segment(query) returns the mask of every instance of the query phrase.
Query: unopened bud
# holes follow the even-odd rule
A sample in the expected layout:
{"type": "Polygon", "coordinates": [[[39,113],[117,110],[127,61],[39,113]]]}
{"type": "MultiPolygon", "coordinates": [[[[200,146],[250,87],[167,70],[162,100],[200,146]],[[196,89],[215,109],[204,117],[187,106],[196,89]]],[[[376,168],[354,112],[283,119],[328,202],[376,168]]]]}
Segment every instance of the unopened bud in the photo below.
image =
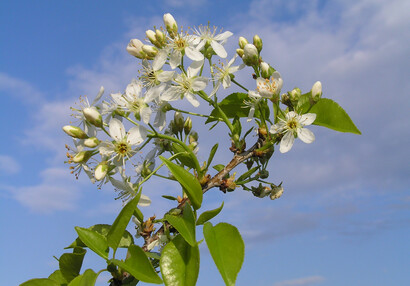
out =
{"type": "Polygon", "coordinates": [[[270,199],[273,200],[277,199],[281,197],[284,191],[284,188],[281,186],[275,186],[277,187],[273,187],[270,195],[270,199]]]}
{"type": "Polygon", "coordinates": [[[256,48],[257,48],[258,52],[261,52],[263,44],[261,39],[258,35],[254,35],[253,39],[253,43],[256,48]]]}
{"type": "Polygon", "coordinates": [[[84,144],[86,147],[93,148],[99,145],[100,144],[100,140],[98,138],[94,137],[89,137],[91,138],[88,138],[84,140],[84,144]]]}
{"type": "Polygon", "coordinates": [[[316,81],[318,82],[315,82],[311,90],[312,98],[316,103],[321,97],[322,95],[322,86],[320,81],[316,81]]]}
{"type": "Polygon", "coordinates": [[[163,18],[166,29],[168,32],[171,38],[173,38],[177,35],[178,31],[178,27],[176,22],[173,16],[169,13],[165,14],[164,14],[163,18]]]}
{"type": "Polygon", "coordinates": [[[108,170],[108,165],[106,161],[102,161],[104,162],[99,163],[95,169],[95,171],[94,176],[97,181],[104,179],[107,174],[108,170]]]}
{"type": "Polygon", "coordinates": [[[266,79],[269,79],[271,75],[270,71],[271,71],[269,64],[265,62],[261,62],[260,66],[261,68],[261,76],[266,79]]]}
{"type": "Polygon", "coordinates": [[[191,131],[190,135],[189,136],[189,142],[190,144],[194,142],[197,142],[199,137],[198,138],[198,133],[194,131],[191,131]]]}
{"type": "Polygon", "coordinates": [[[80,139],[84,139],[88,138],[88,136],[81,128],[69,125],[67,125],[63,127],[63,131],[70,136],[76,138],[80,139]]]}
{"type": "Polygon", "coordinates": [[[143,52],[147,54],[150,57],[155,57],[158,52],[158,50],[153,46],[147,45],[143,45],[142,48],[143,52]]]}
{"type": "Polygon", "coordinates": [[[180,131],[178,132],[182,132],[182,131],[184,127],[184,120],[183,115],[179,112],[175,112],[174,117],[174,124],[178,127],[176,128],[180,131]]]}
{"type": "Polygon", "coordinates": [[[300,88],[294,88],[292,91],[288,92],[288,94],[290,98],[290,100],[294,102],[298,101],[301,95],[301,91],[300,88]]]}
{"type": "Polygon", "coordinates": [[[238,56],[242,58],[244,55],[244,50],[242,49],[236,49],[236,54],[237,52],[238,56]]]}
{"type": "Polygon", "coordinates": [[[76,154],[73,158],[73,162],[76,163],[83,163],[87,162],[90,157],[92,156],[93,152],[93,151],[88,150],[86,151],[82,151],[76,154]]]}
{"type": "Polygon", "coordinates": [[[164,33],[160,30],[156,29],[155,34],[156,32],[156,37],[157,41],[161,44],[162,47],[164,45],[166,41],[166,37],[164,33]]]}
{"type": "Polygon", "coordinates": [[[246,44],[244,48],[244,53],[243,60],[246,65],[250,66],[257,65],[259,61],[259,54],[257,48],[252,44],[246,44]]]}
{"type": "Polygon", "coordinates": [[[184,123],[184,132],[185,134],[189,134],[192,128],[192,121],[190,117],[187,117],[184,123]]]}
{"type": "Polygon", "coordinates": [[[283,104],[287,104],[288,103],[290,99],[288,94],[286,93],[285,93],[281,95],[281,101],[283,104]]]}
{"type": "Polygon", "coordinates": [[[269,177],[269,171],[265,170],[262,170],[259,172],[259,176],[261,179],[265,179],[269,177]]]}
{"type": "Polygon", "coordinates": [[[131,39],[129,43],[126,48],[128,53],[136,57],[141,59],[145,59],[146,58],[146,54],[143,52],[142,47],[144,45],[140,40],[136,39],[131,39]]]}
{"type": "Polygon", "coordinates": [[[149,40],[153,45],[158,46],[159,44],[159,43],[156,38],[156,33],[152,30],[147,30],[146,33],[146,35],[149,40]]]}
{"type": "Polygon", "coordinates": [[[82,110],[84,116],[88,122],[98,127],[102,127],[102,117],[101,115],[95,107],[87,107],[82,110]]]}
{"type": "Polygon", "coordinates": [[[241,36],[240,38],[239,36],[239,43],[238,43],[240,48],[243,49],[244,49],[245,45],[248,44],[248,40],[245,38],[241,36]]]}

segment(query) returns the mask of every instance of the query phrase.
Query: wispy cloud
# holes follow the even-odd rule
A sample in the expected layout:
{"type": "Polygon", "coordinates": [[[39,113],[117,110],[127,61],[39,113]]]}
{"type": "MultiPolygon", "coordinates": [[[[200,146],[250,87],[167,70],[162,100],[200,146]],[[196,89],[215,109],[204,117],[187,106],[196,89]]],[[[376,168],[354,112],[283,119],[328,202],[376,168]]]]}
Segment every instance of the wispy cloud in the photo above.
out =
{"type": "Polygon", "coordinates": [[[44,94],[36,88],[31,84],[26,81],[12,76],[4,72],[0,72],[0,89],[4,94],[12,96],[19,100],[24,104],[33,104],[33,103],[37,104],[42,102],[44,98],[44,94]]]}
{"type": "Polygon", "coordinates": [[[18,172],[21,169],[19,164],[13,157],[6,155],[1,155],[0,153],[0,173],[5,174],[14,174],[18,172]]]}
{"type": "Polygon", "coordinates": [[[316,285],[320,283],[325,281],[325,278],[322,276],[308,276],[310,277],[306,277],[295,279],[287,280],[275,283],[274,286],[299,286],[316,285]]]}

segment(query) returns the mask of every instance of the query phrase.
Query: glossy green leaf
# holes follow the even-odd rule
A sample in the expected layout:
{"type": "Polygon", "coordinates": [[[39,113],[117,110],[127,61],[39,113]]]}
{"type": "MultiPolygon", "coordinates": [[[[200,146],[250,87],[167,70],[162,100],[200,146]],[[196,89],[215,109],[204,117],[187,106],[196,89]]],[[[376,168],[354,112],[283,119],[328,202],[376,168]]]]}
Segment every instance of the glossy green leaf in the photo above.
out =
{"type": "Polygon", "coordinates": [[[178,153],[179,153],[177,157],[176,157],[183,165],[188,167],[189,168],[195,169],[196,165],[195,164],[195,159],[193,159],[189,153],[180,145],[176,143],[172,143],[172,149],[175,154],[178,153]]]}
{"type": "MultiPolygon", "coordinates": [[[[125,231],[122,237],[118,246],[120,248],[127,248],[131,245],[134,244],[134,240],[132,235],[127,231],[125,231]]],[[[87,228],[89,229],[97,232],[106,237],[111,227],[111,225],[105,224],[98,224],[87,228]]],[[[80,238],[77,238],[72,244],[65,248],[65,249],[77,247],[88,247],[81,240],[80,238]]]]}
{"type": "Polygon", "coordinates": [[[107,235],[107,239],[108,245],[115,250],[117,249],[132,216],[136,208],[139,201],[141,195],[141,191],[139,191],[135,198],[129,201],[123,208],[115,220],[107,235]]]}
{"type": "MultiPolygon", "coordinates": [[[[248,117],[250,107],[245,105],[245,101],[249,100],[248,93],[232,93],[225,98],[220,102],[218,104],[222,111],[226,114],[228,118],[240,117],[240,118],[244,117],[248,117]]],[[[264,112],[264,117],[269,119],[269,108],[267,104],[263,101],[261,101],[261,107],[264,112]]],[[[211,113],[210,116],[217,118],[222,118],[218,110],[214,109],[211,113]]],[[[259,109],[256,109],[254,116],[260,119],[261,115],[259,109]]],[[[217,120],[211,117],[207,119],[206,123],[212,122],[217,120]]]]}
{"type": "Polygon", "coordinates": [[[299,99],[296,107],[296,111],[300,114],[303,114],[307,112],[311,106],[310,102],[311,92],[308,92],[308,93],[301,95],[299,99]]]}
{"type": "Polygon", "coordinates": [[[215,154],[217,150],[219,145],[218,144],[217,142],[212,148],[210,152],[210,154],[207,161],[206,169],[208,169],[210,165],[211,164],[215,154]]]}
{"type": "Polygon", "coordinates": [[[222,209],[224,205],[224,202],[222,202],[221,206],[216,209],[203,212],[199,217],[196,223],[196,225],[201,225],[208,221],[214,217],[219,214],[222,209]]]}
{"type": "Polygon", "coordinates": [[[178,199],[176,197],[167,195],[162,195],[162,197],[168,200],[177,201],[178,199]]]}
{"type": "Polygon", "coordinates": [[[86,251],[85,249],[78,247],[73,249],[73,253],[65,253],[60,256],[59,261],[59,267],[62,275],[65,279],[68,283],[69,282],[79,275],[82,265],[83,261],[86,251]]]}
{"type": "Polygon", "coordinates": [[[22,286],[58,286],[62,285],[53,280],[46,278],[38,278],[34,279],[31,279],[19,285],[22,286]]]}
{"type": "Polygon", "coordinates": [[[95,285],[98,275],[91,269],[87,269],[83,274],[78,276],[70,282],[67,286],[91,286],[95,285]]]}
{"type": "Polygon", "coordinates": [[[235,181],[240,182],[246,179],[252,175],[255,171],[259,169],[259,166],[255,167],[254,167],[249,170],[240,176],[240,177],[235,181]]]}
{"type": "Polygon", "coordinates": [[[95,231],[86,228],[82,228],[77,226],[75,229],[78,235],[82,242],[83,242],[93,251],[100,256],[105,259],[108,259],[108,245],[106,237],[102,235],[95,231]]]}
{"type": "Polygon", "coordinates": [[[202,188],[198,181],[196,177],[182,167],[173,163],[164,157],[160,156],[159,158],[166,164],[168,168],[176,179],[181,185],[186,193],[193,207],[197,209],[201,207],[203,197],[202,188]]]}
{"type": "Polygon", "coordinates": [[[219,172],[223,170],[225,167],[223,164],[218,164],[212,167],[214,168],[214,169],[219,172]]]}
{"type": "Polygon", "coordinates": [[[57,270],[53,272],[48,278],[55,281],[59,283],[59,285],[67,285],[68,282],[67,281],[62,274],[60,270],[57,270]]]}
{"type": "Polygon", "coordinates": [[[309,112],[317,115],[315,120],[312,124],[322,126],[338,131],[343,132],[348,132],[356,134],[362,134],[355,125],[349,116],[341,106],[332,100],[327,98],[322,98],[311,108],[309,112]]]}
{"type": "Polygon", "coordinates": [[[203,231],[204,237],[213,259],[226,285],[235,285],[236,278],[242,265],[244,258],[244,243],[240,234],[236,227],[226,223],[220,223],[215,226],[208,222],[204,224],[203,231]]]}
{"type": "Polygon", "coordinates": [[[195,246],[197,244],[195,234],[195,216],[189,204],[187,202],[183,210],[182,216],[169,215],[169,214],[165,215],[165,219],[176,229],[191,246],[195,246]]]}
{"type": "Polygon", "coordinates": [[[142,248],[136,245],[133,245],[128,248],[128,251],[130,256],[125,262],[115,259],[111,260],[114,264],[120,267],[129,273],[137,279],[143,282],[161,284],[162,282],[161,278],[158,275],[152,265],[142,248]]]}
{"type": "Polygon", "coordinates": [[[166,245],[162,251],[160,265],[161,272],[166,286],[195,286],[198,277],[199,269],[200,257],[198,245],[192,246],[187,243],[181,235],[177,235],[173,240],[166,245]]]}

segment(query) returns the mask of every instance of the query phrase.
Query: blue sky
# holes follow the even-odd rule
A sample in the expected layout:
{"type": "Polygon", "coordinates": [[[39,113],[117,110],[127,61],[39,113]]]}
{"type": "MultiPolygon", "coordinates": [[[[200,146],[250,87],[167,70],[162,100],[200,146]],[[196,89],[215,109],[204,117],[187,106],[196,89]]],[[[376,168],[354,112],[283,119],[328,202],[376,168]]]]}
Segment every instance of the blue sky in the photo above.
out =
{"type": "MultiPolygon", "coordinates": [[[[343,134],[317,127],[312,128],[317,140],[309,145],[298,142],[288,154],[276,154],[269,167],[273,182],[284,181],[285,193],[278,201],[259,200],[240,190],[224,195],[216,190],[207,193],[208,208],[217,207],[223,199],[226,204],[220,219],[238,226],[246,242],[245,262],[236,285],[290,286],[295,285],[409,285],[410,241],[409,147],[410,143],[409,97],[410,35],[409,1],[350,0],[340,1],[267,1],[163,1],[3,1],[0,5],[0,92],[1,104],[0,179],[1,270],[2,284],[15,285],[34,277],[46,277],[58,267],[52,255],[61,256],[64,248],[76,237],[74,227],[113,222],[122,203],[113,200],[115,194],[109,187],[99,190],[84,177],[76,181],[65,164],[65,144],[71,143],[60,127],[69,122],[70,107],[82,95],[95,96],[102,84],[107,94],[122,91],[136,74],[139,67],[124,49],[131,38],[144,38],[145,30],[162,24],[162,14],[170,12],[183,27],[210,23],[234,33],[225,47],[232,56],[239,36],[251,37],[257,33],[264,41],[263,58],[281,72],[284,82],[283,91],[297,86],[308,91],[316,80],[321,80],[325,97],[333,98],[348,112],[364,135],[343,134]]],[[[201,270],[198,285],[222,285],[222,281],[206,249],[202,249],[201,270]]],[[[143,212],[160,214],[171,205],[159,200],[143,212]]],[[[158,200],[165,188],[161,182],[153,182],[149,195],[158,200]]],[[[89,253],[84,264],[97,270],[105,266],[95,257],[89,253]]],[[[206,151],[213,143],[203,135],[199,152],[206,160],[206,151]]],[[[249,70],[237,78],[252,84],[246,77],[249,70]]],[[[217,131],[221,138],[227,137],[222,130],[217,131]]]]}

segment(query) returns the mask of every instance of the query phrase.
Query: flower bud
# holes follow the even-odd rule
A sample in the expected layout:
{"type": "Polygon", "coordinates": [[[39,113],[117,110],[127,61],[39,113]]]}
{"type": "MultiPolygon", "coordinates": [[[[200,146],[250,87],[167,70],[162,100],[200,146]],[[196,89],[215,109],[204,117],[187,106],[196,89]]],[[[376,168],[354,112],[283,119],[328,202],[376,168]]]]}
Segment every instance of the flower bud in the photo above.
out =
{"type": "Polygon", "coordinates": [[[128,53],[136,57],[141,59],[145,59],[146,58],[146,54],[143,52],[142,48],[143,44],[140,40],[136,39],[131,39],[129,43],[126,48],[128,53]]]}
{"type": "Polygon", "coordinates": [[[88,138],[84,140],[84,144],[86,147],[93,148],[99,145],[100,144],[100,140],[99,139],[95,137],[90,137],[92,138],[88,138]]]}
{"type": "Polygon", "coordinates": [[[104,162],[99,163],[95,169],[95,171],[94,176],[97,181],[104,179],[108,172],[108,165],[106,161],[102,161],[104,162]]]}
{"type": "Polygon", "coordinates": [[[164,33],[160,30],[156,29],[155,34],[156,32],[156,37],[157,41],[161,44],[162,47],[166,42],[166,37],[164,33]]]}
{"type": "Polygon", "coordinates": [[[172,106],[168,103],[166,103],[162,105],[161,110],[163,112],[167,112],[171,110],[172,110],[172,106]]]}
{"type": "Polygon", "coordinates": [[[299,99],[301,95],[301,91],[300,88],[294,88],[292,91],[288,92],[289,97],[292,102],[297,102],[299,99]]]}
{"type": "Polygon", "coordinates": [[[187,117],[184,123],[184,132],[186,135],[189,134],[192,128],[192,121],[190,117],[187,117]]]}
{"type": "Polygon", "coordinates": [[[290,98],[288,94],[286,93],[285,93],[281,95],[281,102],[286,105],[287,105],[288,101],[289,103],[290,98]]]}
{"type": "Polygon", "coordinates": [[[277,187],[273,187],[270,195],[270,199],[273,200],[277,199],[281,197],[284,191],[284,188],[281,186],[275,186],[277,187]]]}
{"type": "Polygon", "coordinates": [[[265,62],[261,62],[260,66],[261,68],[261,76],[266,79],[270,78],[271,74],[271,70],[269,64],[265,62]]]}
{"type": "Polygon", "coordinates": [[[252,44],[246,44],[244,48],[244,53],[243,60],[245,64],[249,66],[258,65],[259,59],[259,54],[257,48],[252,44]]]}
{"type": "Polygon", "coordinates": [[[239,47],[242,49],[244,49],[245,45],[249,43],[248,42],[247,39],[241,36],[240,38],[239,36],[239,47]]]}
{"type": "Polygon", "coordinates": [[[87,162],[90,157],[92,156],[93,152],[93,151],[88,150],[86,151],[82,151],[76,154],[73,158],[73,162],[76,163],[83,163],[87,162]]]}
{"type": "Polygon", "coordinates": [[[146,35],[149,40],[152,44],[156,46],[160,46],[158,40],[156,38],[156,34],[155,32],[151,30],[147,30],[146,33],[146,35]]]}
{"type": "Polygon", "coordinates": [[[237,52],[238,56],[242,58],[244,55],[244,50],[242,49],[236,49],[236,54],[237,52]]]}
{"type": "Polygon", "coordinates": [[[147,45],[143,45],[142,48],[143,52],[147,54],[150,57],[155,57],[158,52],[158,50],[153,46],[147,45]]]}
{"type": "Polygon", "coordinates": [[[171,38],[173,38],[177,35],[178,31],[178,27],[176,22],[173,16],[169,13],[165,14],[164,14],[163,18],[166,29],[168,32],[171,38]]]}
{"type": "Polygon", "coordinates": [[[198,138],[198,133],[194,131],[191,131],[190,135],[189,136],[189,142],[190,144],[194,142],[197,142],[199,137],[198,138]]]}
{"type": "Polygon", "coordinates": [[[70,136],[76,138],[80,139],[84,139],[88,138],[88,136],[81,128],[69,125],[67,125],[63,127],[63,131],[70,136]]]}
{"type": "Polygon", "coordinates": [[[83,111],[82,110],[84,116],[88,122],[98,127],[102,127],[102,117],[101,115],[95,107],[86,107],[88,108],[84,108],[83,111]]]}
{"type": "Polygon", "coordinates": [[[322,86],[320,81],[316,81],[318,82],[315,82],[311,90],[312,98],[316,103],[321,97],[322,93],[322,86]]]}
{"type": "Polygon", "coordinates": [[[253,39],[253,43],[256,48],[257,48],[257,49],[259,53],[262,49],[263,44],[261,39],[258,35],[254,35],[253,39]]]}
{"type": "Polygon", "coordinates": [[[182,131],[184,127],[184,119],[181,113],[179,112],[175,112],[174,117],[174,123],[179,131],[179,132],[183,132],[182,131]]]}

